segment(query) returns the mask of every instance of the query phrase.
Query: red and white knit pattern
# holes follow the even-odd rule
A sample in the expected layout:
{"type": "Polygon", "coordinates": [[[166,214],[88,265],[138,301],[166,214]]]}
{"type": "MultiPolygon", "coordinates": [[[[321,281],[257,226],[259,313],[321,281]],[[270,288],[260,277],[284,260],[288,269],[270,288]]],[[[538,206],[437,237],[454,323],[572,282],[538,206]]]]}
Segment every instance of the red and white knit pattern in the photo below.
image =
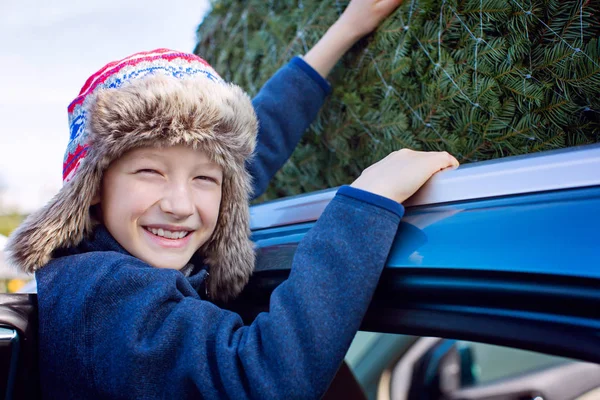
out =
{"type": "Polygon", "coordinates": [[[86,81],[79,94],[68,107],[70,138],[63,164],[63,183],[70,181],[85,158],[89,150],[87,128],[89,104],[98,90],[109,88],[118,88],[130,81],[154,74],[163,74],[172,76],[182,79],[209,79],[215,82],[224,82],[212,67],[203,59],[195,55],[167,49],[159,49],[151,51],[143,52],[134,54],[121,60],[111,62],[94,74],[86,81]]]}

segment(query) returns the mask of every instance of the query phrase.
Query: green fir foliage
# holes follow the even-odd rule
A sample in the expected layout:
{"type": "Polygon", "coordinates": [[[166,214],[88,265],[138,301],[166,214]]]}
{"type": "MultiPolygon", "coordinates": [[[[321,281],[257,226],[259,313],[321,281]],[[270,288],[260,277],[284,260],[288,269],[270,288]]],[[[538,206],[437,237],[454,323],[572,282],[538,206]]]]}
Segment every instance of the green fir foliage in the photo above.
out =
{"type": "MultiPolygon", "coordinates": [[[[405,147],[421,150],[451,152],[463,163],[592,143],[600,141],[600,0],[405,0],[402,6],[371,35],[360,42],[345,56],[329,77],[335,91],[290,160],[277,175],[262,200],[291,195],[349,183],[365,168],[395,150],[405,147]]],[[[294,55],[303,54],[319,39],[347,5],[346,1],[270,0],[221,0],[213,2],[213,10],[199,28],[196,53],[207,59],[224,78],[241,86],[253,96],[271,75],[294,55]]]]}

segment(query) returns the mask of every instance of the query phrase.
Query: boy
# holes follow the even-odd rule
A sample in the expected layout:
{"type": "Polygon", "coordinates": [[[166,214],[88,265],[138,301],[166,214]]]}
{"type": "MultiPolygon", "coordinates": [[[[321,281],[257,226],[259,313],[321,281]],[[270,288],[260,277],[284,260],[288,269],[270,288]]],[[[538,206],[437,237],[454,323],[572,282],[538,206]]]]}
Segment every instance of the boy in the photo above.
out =
{"type": "MultiPolygon", "coordinates": [[[[63,171],[65,186],[47,206],[31,216],[12,236],[9,248],[14,262],[27,271],[35,270],[38,284],[40,368],[42,391],[48,398],[320,398],[335,374],[367,308],[403,212],[402,203],[435,172],[458,164],[448,153],[396,152],[366,170],[351,186],[343,187],[298,249],[290,278],[272,294],[269,313],[262,314],[249,326],[243,326],[240,316],[216,306],[211,300],[226,301],[240,293],[252,270],[254,258],[248,235],[248,199],[252,190],[249,171],[255,179],[253,195],[257,195],[284,160],[278,152],[291,151],[297,138],[282,137],[288,112],[298,119],[302,109],[287,110],[271,98],[277,90],[277,74],[252,105],[240,88],[226,83],[199,57],[161,49],[109,64],[86,82],[70,109],[71,138],[63,171]],[[262,127],[255,159],[251,159],[256,144],[257,114],[262,127]],[[377,231],[376,238],[363,233],[377,231]]],[[[361,26],[358,21],[371,20],[371,30],[394,9],[393,2],[353,0],[337,25],[304,58],[318,72],[326,76],[331,58],[314,56],[325,47],[343,49],[349,38],[339,34],[361,26]]],[[[297,78],[310,71],[305,64],[293,75],[289,68],[278,75],[297,78]]]]}

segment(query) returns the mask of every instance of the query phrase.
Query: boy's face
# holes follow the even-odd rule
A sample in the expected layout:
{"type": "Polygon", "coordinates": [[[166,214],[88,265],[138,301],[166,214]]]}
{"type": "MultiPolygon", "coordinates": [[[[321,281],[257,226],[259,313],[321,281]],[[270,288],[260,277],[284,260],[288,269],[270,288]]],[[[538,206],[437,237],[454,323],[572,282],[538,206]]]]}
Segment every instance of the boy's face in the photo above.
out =
{"type": "Polygon", "coordinates": [[[155,267],[161,268],[180,269],[188,263],[192,256],[211,236],[215,228],[219,213],[223,175],[222,167],[212,162],[205,152],[178,145],[164,148],[141,148],[130,151],[112,163],[105,172],[99,197],[102,221],[113,237],[132,255],[155,267]]]}

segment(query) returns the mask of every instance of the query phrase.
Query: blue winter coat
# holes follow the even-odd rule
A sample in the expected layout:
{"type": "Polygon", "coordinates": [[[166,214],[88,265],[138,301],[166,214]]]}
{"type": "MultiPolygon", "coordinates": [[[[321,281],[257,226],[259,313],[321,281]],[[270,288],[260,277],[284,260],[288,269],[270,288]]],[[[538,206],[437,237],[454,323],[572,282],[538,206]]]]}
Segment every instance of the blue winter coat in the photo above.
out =
{"type": "MultiPolygon", "coordinates": [[[[119,398],[152,399],[248,399],[309,399],[321,397],[335,374],[363,318],[392,244],[403,210],[401,205],[382,197],[346,186],[340,189],[319,220],[298,247],[289,278],[272,293],[269,312],[260,314],[251,325],[245,327],[239,315],[218,307],[203,297],[206,268],[199,268],[189,277],[176,270],[154,268],[128,254],[102,226],[76,248],[61,250],[55,259],[37,272],[39,312],[39,343],[41,384],[44,397],[62,399],[119,398]]],[[[257,156],[248,167],[255,178],[255,195],[261,194],[276,171],[283,164],[318,111],[330,89],[326,81],[299,58],[295,58],[269,81],[254,100],[260,126],[257,156]]]]}

